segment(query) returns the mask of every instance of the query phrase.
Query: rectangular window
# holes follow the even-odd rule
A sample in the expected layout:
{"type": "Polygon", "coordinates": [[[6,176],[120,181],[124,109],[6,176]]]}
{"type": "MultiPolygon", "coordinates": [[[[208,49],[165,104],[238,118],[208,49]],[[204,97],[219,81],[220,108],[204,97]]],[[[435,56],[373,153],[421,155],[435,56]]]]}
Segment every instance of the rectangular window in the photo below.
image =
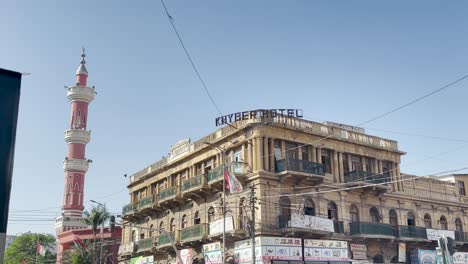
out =
{"type": "Polygon", "coordinates": [[[283,157],[281,147],[281,142],[278,140],[274,140],[274,156],[276,160],[280,160],[284,158],[283,157]]]}
{"type": "Polygon", "coordinates": [[[308,145],[304,145],[301,147],[302,153],[302,160],[307,160],[308,162],[309,158],[309,153],[308,151],[309,147],[308,145]]]}
{"type": "Polygon", "coordinates": [[[466,195],[465,186],[463,181],[458,181],[459,195],[467,196],[466,195]]]}
{"type": "Polygon", "coordinates": [[[298,160],[298,143],[286,142],[286,155],[287,159],[291,159],[298,160]]]}
{"type": "Polygon", "coordinates": [[[234,161],[239,162],[243,161],[241,159],[241,152],[240,150],[234,153],[234,161]]]}
{"type": "Polygon", "coordinates": [[[348,154],[343,154],[343,171],[345,172],[349,172],[348,154]]]}

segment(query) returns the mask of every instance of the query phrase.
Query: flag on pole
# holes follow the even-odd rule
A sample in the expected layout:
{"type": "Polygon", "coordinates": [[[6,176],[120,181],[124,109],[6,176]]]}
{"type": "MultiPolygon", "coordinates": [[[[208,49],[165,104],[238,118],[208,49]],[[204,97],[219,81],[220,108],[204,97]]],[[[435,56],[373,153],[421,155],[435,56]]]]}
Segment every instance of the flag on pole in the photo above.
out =
{"type": "Polygon", "coordinates": [[[47,249],[38,242],[37,243],[37,253],[43,256],[45,256],[45,255],[47,251],[47,249]]]}
{"type": "Polygon", "coordinates": [[[243,188],[241,184],[235,176],[234,174],[230,173],[228,168],[225,168],[224,175],[225,180],[226,184],[226,188],[230,190],[230,193],[239,193],[243,191],[243,188]]]}

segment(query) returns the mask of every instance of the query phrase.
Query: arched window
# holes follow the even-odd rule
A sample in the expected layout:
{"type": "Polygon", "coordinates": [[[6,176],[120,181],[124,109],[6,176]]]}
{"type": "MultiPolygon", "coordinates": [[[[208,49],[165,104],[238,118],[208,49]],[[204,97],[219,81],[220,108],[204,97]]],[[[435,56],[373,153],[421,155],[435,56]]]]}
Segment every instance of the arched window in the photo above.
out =
{"type": "Polygon", "coordinates": [[[398,217],[397,212],[393,209],[392,208],[389,212],[389,221],[390,225],[391,225],[395,227],[399,226],[398,225],[398,217]]]}
{"type": "Polygon", "coordinates": [[[370,219],[372,223],[379,223],[380,221],[380,214],[377,208],[375,207],[371,207],[370,212],[370,219]]]}
{"type": "Polygon", "coordinates": [[[161,220],[159,227],[159,230],[160,234],[162,230],[163,231],[165,229],[164,224],[163,220],[162,222],[161,220]]]}
{"type": "Polygon", "coordinates": [[[183,215],[182,218],[181,228],[183,229],[187,227],[188,227],[187,218],[187,216],[185,215],[183,215]]]}
{"type": "Polygon", "coordinates": [[[154,227],[152,223],[149,228],[149,236],[150,238],[153,237],[154,231],[154,227]]]}
{"type": "Polygon", "coordinates": [[[170,222],[170,232],[171,232],[175,231],[176,223],[175,225],[175,220],[173,217],[170,222]]]}
{"type": "Polygon", "coordinates": [[[199,216],[199,212],[197,210],[194,215],[194,225],[197,225],[201,223],[201,220],[199,216]]]}
{"type": "Polygon", "coordinates": [[[140,231],[140,239],[139,237],[140,240],[145,238],[145,232],[142,228],[140,231]]]}
{"type": "Polygon", "coordinates": [[[408,211],[407,218],[407,225],[410,226],[414,226],[416,225],[415,216],[413,212],[411,210],[409,213],[408,211]]]}
{"type": "Polygon", "coordinates": [[[446,217],[442,215],[440,218],[440,226],[442,230],[448,230],[448,227],[446,217]]]}
{"type": "Polygon", "coordinates": [[[287,219],[288,220],[290,220],[291,212],[291,208],[290,210],[291,203],[289,198],[287,197],[281,197],[279,201],[281,213],[281,215],[287,219]]]}
{"type": "Polygon", "coordinates": [[[327,207],[328,211],[328,218],[337,221],[338,219],[338,214],[337,205],[333,202],[329,202],[327,207]]]}
{"type": "Polygon", "coordinates": [[[135,230],[132,230],[131,237],[131,242],[134,242],[136,239],[136,234],[135,230]]]}
{"type": "Polygon", "coordinates": [[[210,223],[215,220],[215,211],[213,207],[210,207],[208,210],[208,220],[210,223]]]}
{"type": "Polygon", "coordinates": [[[461,232],[463,232],[463,224],[460,218],[457,218],[455,221],[455,223],[456,231],[461,232]]]}
{"type": "Polygon", "coordinates": [[[359,222],[359,211],[356,205],[355,206],[354,204],[350,206],[350,218],[351,222],[359,222]]]}
{"type": "Polygon", "coordinates": [[[432,220],[430,215],[429,214],[425,214],[424,217],[424,223],[426,228],[432,228],[432,220]]]}
{"type": "Polygon", "coordinates": [[[314,202],[310,199],[306,199],[305,201],[304,208],[304,215],[316,216],[315,206],[314,202]]]}

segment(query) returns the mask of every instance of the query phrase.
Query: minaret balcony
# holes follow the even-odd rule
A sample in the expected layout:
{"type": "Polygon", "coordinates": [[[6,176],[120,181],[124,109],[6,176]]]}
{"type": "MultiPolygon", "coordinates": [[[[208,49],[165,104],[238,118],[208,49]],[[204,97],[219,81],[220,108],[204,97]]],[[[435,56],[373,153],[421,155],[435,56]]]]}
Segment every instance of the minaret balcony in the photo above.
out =
{"type": "Polygon", "coordinates": [[[81,171],[85,172],[88,170],[89,164],[88,160],[74,159],[66,159],[63,164],[63,167],[65,171],[81,171]]]}
{"type": "Polygon", "coordinates": [[[70,129],[65,131],[65,135],[64,137],[65,141],[69,144],[72,143],[76,143],[85,144],[89,143],[90,139],[90,131],[75,129],[70,129]]]}
{"type": "Polygon", "coordinates": [[[88,103],[89,103],[94,99],[95,93],[95,92],[94,88],[86,87],[74,86],[72,86],[67,88],[67,96],[70,101],[84,101],[88,103]]]}

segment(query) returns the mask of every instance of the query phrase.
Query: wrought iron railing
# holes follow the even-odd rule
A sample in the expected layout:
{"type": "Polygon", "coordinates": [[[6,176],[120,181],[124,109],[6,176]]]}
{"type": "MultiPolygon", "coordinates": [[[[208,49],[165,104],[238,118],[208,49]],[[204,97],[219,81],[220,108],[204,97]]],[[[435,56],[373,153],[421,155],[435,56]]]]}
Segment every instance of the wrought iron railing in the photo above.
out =
{"type": "Polygon", "coordinates": [[[350,231],[351,235],[376,235],[395,236],[395,227],[389,224],[376,223],[356,222],[352,222],[354,223],[350,223],[350,231]]]}
{"type": "Polygon", "coordinates": [[[468,232],[455,231],[455,240],[461,242],[468,242],[468,232]]]}
{"type": "Polygon", "coordinates": [[[139,208],[140,210],[151,207],[155,204],[154,203],[155,200],[153,196],[149,196],[147,197],[146,197],[140,200],[139,204],[139,208]]]}
{"type": "Polygon", "coordinates": [[[181,241],[184,242],[184,241],[197,240],[202,239],[202,238],[207,236],[208,232],[208,225],[206,224],[199,224],[192,226],[182,229],[181,234],[181,241]]]}
{"type": "Polygon", "coordinates": [[[217,181],[222,180],[224,173],[224,169],[228,169],[229,173],[233,173],[237,175],[241,175],[246,174],[247,171],[246,166],[247,168],[246,163],[234,161],[236,162],[231,162],[224,165],[219,166],[209,171],[207,176],[208,182],[208,183],[212,183],[217,181]]]}
{"type": "Polygon", "coordinates": [[[172,240],[173,243],[179,243],[178,238],[176,234],[178,232],[173,231],[171,232],[163,233],[159,235],[158,240],[158,246],[170,245],[172,240]]]}
{"type": "Polygon", "coordinates": [[[376,174],[368,171],[356,170],[352,170],[354,171],[345,172],[344,174],[344,178],[346,183],[357,182],[363,182],[376,184],[380,184],[389,182],[389,175],[387,174],[376,174]]]}
{"type": "Polygon", "coordinates": [[[147,238],[145,239],[140,239],[138,242],[138,250],[136,251],[140,252],[150,250],[153,246],[153,238],[147,238]]]}
{"type": "Polygon", "coordinates": [[[177,196],[178,187],[180,186],[171,186],[173,187],[169,187],[161,191],[158,196],[160,202],[167,199],[174,198],[177,196]]]}
{"type": "Polygon", "coordinates": [[[291,159],[281,159],[283,160],[278,160],[276,161],[275,170],[276,172],[289,171],[294,171],[313,174],[325,176],[325,165],[318,163],[305,160],[291,159]]]}
{"type": "Polygon", "coordinates": [[[186,180],[183,182],[182,189],[183,191],[187,191],[193,188],[199,188],[203,186],[203,185],[206,181],[206,175],[204,174],[202,174],[186,180]]]}
{"type": "Polygon", "coordinates": [[[137,208],[133,208],[136,207],[132,204],[128,204],[124,206],[123,205],[122,211],[122,215],[132,214],[135,210],[137,208]]]}
{"type": "Polygon", "coordinates": [[[399,226],[398,229],[399,237],[414,238],[427,239],[426,227],[410,226],[399,226]]]}

